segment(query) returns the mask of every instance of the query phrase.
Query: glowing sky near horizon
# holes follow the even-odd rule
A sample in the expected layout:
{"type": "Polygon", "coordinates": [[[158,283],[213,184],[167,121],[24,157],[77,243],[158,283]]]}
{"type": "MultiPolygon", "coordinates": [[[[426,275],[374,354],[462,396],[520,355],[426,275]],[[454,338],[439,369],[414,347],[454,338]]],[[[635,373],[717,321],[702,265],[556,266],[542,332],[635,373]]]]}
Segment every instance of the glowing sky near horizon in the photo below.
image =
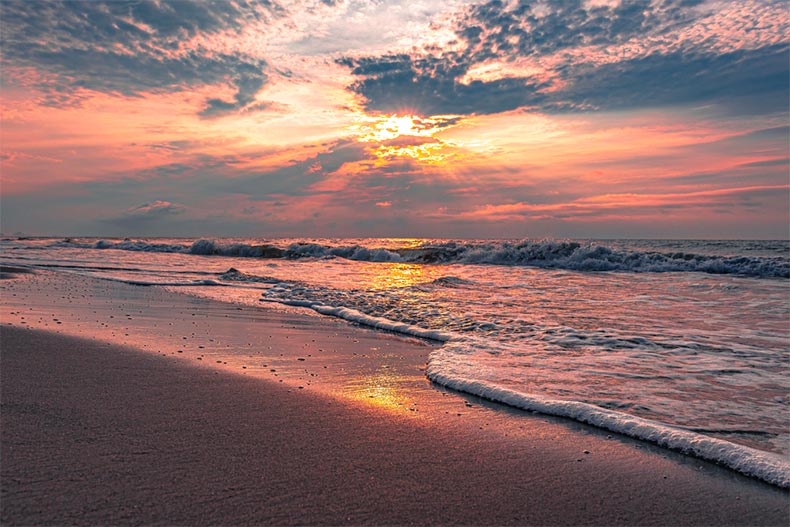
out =
{"type": "Polygon", "coordinates": [[[5,0],[0,4],[0,216],[2,233],[121,236],[318,236],[787,238],[789,221],[788,130],[790,12],[785,1],[611,0],[510,1],[420,0],[53,1],[5,0]]]}

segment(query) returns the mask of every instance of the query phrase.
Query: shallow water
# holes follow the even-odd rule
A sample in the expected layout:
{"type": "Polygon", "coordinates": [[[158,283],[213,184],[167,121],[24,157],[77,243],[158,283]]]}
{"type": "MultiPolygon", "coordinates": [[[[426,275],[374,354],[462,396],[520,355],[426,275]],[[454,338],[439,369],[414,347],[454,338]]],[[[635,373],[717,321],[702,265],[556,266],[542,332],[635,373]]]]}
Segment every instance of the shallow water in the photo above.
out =
{"type": "Polygon", "coordinates": [[[429,372],[435,380],[478,383],[493,395],[499,388],[543,400],[588,404],[770,452],[790,455],[788,367],[790,298],[790,243],[783,241],[542,241],[356,240],[188,240],[8,239],[0,242],[2,262],[44,267],[138,284],[159,284],[200,296],[255,305],[260,301],[310,307],[319,312],[448,342],[429,357],[429,372]]]}

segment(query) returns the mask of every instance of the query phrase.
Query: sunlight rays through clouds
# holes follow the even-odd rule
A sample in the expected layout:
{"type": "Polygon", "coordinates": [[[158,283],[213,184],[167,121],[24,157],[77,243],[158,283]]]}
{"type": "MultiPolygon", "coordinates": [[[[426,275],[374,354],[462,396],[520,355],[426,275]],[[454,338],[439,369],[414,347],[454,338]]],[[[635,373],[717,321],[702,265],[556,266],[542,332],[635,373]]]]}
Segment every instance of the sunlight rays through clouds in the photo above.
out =
{"type": "Polygon", "coordinates": [[[0,90],[3,229],[10,232],[110,234],[171,233],[199,221],[210,234],[561,236],[628,234],[627,225],[649,225],[656,236],[674,236],[680,225],[697,237],[784,237],[788,220],[788,32],[790,18],[784,2],[687,0],[438,1],[300,0],[49,2],[10,0],[0,3],[0,90]],[[129,214],[142,203],[179,203],[178,214],[129,214]],[[740,199],[739,189],[771,188],[740,199]]]}

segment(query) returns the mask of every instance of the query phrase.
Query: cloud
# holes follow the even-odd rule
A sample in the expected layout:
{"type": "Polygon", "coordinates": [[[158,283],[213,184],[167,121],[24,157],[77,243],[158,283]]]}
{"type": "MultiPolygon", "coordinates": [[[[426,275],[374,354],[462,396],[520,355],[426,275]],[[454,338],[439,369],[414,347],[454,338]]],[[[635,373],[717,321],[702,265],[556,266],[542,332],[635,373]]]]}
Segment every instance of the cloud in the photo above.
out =
{"type": "Polygon", "coordinates": [[[452,114],[480,114],[497,113],[521,107],[539,104],[545,98],[540,92],[548,85],[522,78],[505,78],[487,82],[477,81],[465,84],[460,81],[470,65],[462,57],[413,57],[405,55],[390,55],[379,58],[341,59],[340,63],[350,67],[352,74],[362,78],[352,85],[350,89],[365,97],[367,109],[386,113],[417,113],[423,115],[452,114]]]}
{"type": "Polygon", "coordinates": [[[131,1],[93,1],[37,2],[11,0],[0,3],[0,45],[2,49],[2,64],[6,69],[33,68],[39,73],[32,85],[44,93],[43,103],[55,106],[67,106],[81,103],[86,90],[129,96],[139,96],[147,92],[180,91],[207,85],[232,84],[237,94],[232,102],[211,98],[203,112],[210,117],[247,107],[267,81],[266,60],[236,52],[225,53],[188,44],[193,37],[242,28],[248,22],[276,16],[277,9],[271,3],[242,0],[234,2],[181,0],[177,2],[131,1]]]}
{"type": "Polygon", "coordinates": [[[253,199],[268,199],[274,196],[302,196],[316,192],[312,186],[334,174],[346,164],[369,158],[364,145],[348,140],[339,140],[327,145],[325,150],[305,159],[293,162],[288,165],[270,169],[246,170],[243,176],[215,183],[217,191],[246,195],[253,199]]]}
{"type": "Polygon", "coordinates": [[[143,231],[164,232],[178,225],[176,218],[188,211],[184,205],[164,200],[155,200],[125,209],[121,214],[96,218],[97,222],[111,227],[116,234],[130,233],[143,231]],[[120,232],[114,229],[121,229],[120,232]]]}
{"type": "Polygon", "coordinates": [[[788,49],[786,45],[776,45],[756,50],[739,50],[718,55],[686,53],[656,54],[615,64],[602,65],[584,72],[578,71],[567,89],[557,94],[550,103],[560,108],[578,105],[618,110],[642,107],[655,107],[704,103],[715,103],[733,113],[752,115],[785,111],[789,94],[787,78],[790,73],[788,49]]]}
{"type": "Polygon", "coordinates": [[[548,203],[535,203],[521,202],[497,204],[487,204],[454,216],[459,219],[473,219],[481,221],[517,221],[527,219],[582,219],[586,217],[612,217],[633,218],[648,217],[670,210],[695,214],[701,209],[712,209],[717,212],[725,211],[730,212],[740,208],[751,208],[757,210],[770,201],[786,200],[790,195],[790,188],[786,185],[714,189],[688,192],[658,193],[632,193],[593,195],[566,202],[548,203]]]}
{"type": "Polygon", "coordinates": [[[439,140],[433,137],[425,137],[405,135],[395,138],[378,142],[376,143],[382,147],[402,148],[414,146],[419,146],[427,144],[439,143],[439,140]]]}
{"type": "Polygon", "coordinates": [[[24,160],[28,160],[41,161],[49,163],[62,163],[62,159],[46,156],[17,151],[0,151],[0,161],[7,165],[12,165],[16,162],[24,160]]]}
{"type": "Polygon", "coordinates": [[[790,65],[786,27],[790,18],[782,2],[736,2],[720,5],[694,0],[591,2],[568,0],[546,3],[490,1],[465,9],[454,22],[455,39],[446,45],[432,44],[409,53],[343,57],[339,61],[358,79],[348,88],[362,97],[367,110],[379,112],[401,112],[405,109],[427,115],[442,113],[465,114],[491,114],[522,108],[551,112],[611,110],[678,105],[713,105],[730,115],[779,113],[786,111],[790,65]]]}
{"type": "Polygon", "coordinates": [[[154,220],[183,213],[187,209],[182,205],[160,200],[156,200],[151,202],[147,202],[137,206],[127,209],[125,217],[139,219],[154,220]]]}
{"type": "Polygon", "coordinates": [[[267,76],[254,67],[245,65],[240,67],[234,83],[238,90],[232,103],[221,99],[214,98],[208,99],[206,108],[200,112],[200,116],[205,118],[218,117],[225,114],[234,112],[248,107],[255,102],[255,96],[265,83],[267,79],[267,76]]]}
{"type": "Polygon", "coordinates": [[[771,159],[752,162],[743,163],[739,166],[746,167],[769,167],[780,166],[784,167],[790,165],[790,158],[784,157],[786,158],[781,158],[771,159]]]}

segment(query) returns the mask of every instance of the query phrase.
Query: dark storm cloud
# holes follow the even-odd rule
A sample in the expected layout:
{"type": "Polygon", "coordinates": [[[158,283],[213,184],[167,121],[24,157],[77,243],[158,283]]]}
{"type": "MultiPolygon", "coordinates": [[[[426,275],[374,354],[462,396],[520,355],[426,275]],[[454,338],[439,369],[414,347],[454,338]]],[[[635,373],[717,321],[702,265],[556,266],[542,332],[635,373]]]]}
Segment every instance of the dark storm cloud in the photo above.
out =
{"type": "Polygon", "coordinates": [[[702,0],[669,0],[656,6],[649,0],[624,0],[614,8],[603,7],[587,8],[583,0],[559,0],[546,3],[522,0],[513,9],[507,9],[502,1],[494,0],[470,8],[459,24],[457,35],[467,42],[471,60],[475,62],[496,57],[522,55],[545,55],[569,48],[585,45],[602,45],[623,43],[634,37],[693,22],[695,14],[690,8],[702,4],[702,0]]]}
{"type": "Polygon", "coordinates": [[[214,99],[207,101],[206,115],[213,115],[242,108],[250,104],[267,79],[264,61],[237,54],[207,53],[199,49],[185,50],[179,48],[188,39],[197,35],[238,28],[251,20],[258,20],[277,10],[270,3],[243,0],[235,2],[183,0],[176,2],[154,2],[144,0],[99,2],[95,1],[39,2],[9,0],[0,3],[0,41],[3,65],[31,67],[43,74],[37,86],[45,92],[44,102],[56,106],[79,103],[80,89],[134,96],[147,92],[175,91],[197,86],[230,82],[238,90],[232,103],[214,99]]]}
{"type": "Polygon", "coordinates": [[[682,105],[706,102],[717,103],[728,108],[730,113],[759,114],[781,111],[787,107],[790,68],[788,64],[788,48],[784,44],[753,50],[743,50],[715,55],[680,52],[668,54],[653,54],[646,57],[587,69],[580,69],[569,75],[570,86],[557,95],[548,107],[562,108],[563,103],[610,109],[625,109],[648,106],[682,105]]]}
{"type": "Polygon", "coordinates": [[[404,55],[391,55],[380,58],[342,59],[340,63],[352,67],[352,73],[363,78],[350,88],[366,98],[370,109],[385,112],[415,111],[425,115],[450,114],[496,113],[524,106],[536,105],[546,99],[540,92],[546,84],[525,79],[509,78],[488,82],[474,81],[466,85],[459,80],[466,73],[470,64],[460,57],[432,57],[414,58],[404,55]]]}
{"type": "Polygon", "coordinates": [[[424,114],[490,114],[526,107],[535,107],[548,112],[591,110],[611,110],[674,105],[713,104],[721,111],[731,115],[777,113],[787,109],[790,56],[786,40],[781,44],[765,45],[757,49],[732,49],[722,52],[696,44],[685,43],[676,50],[647,43],[642,53],[601,63],[580,58],[568,59],[553,68],[551,76],[507,77],[491,80],[469,80],[464,77],[476,66],[492,60],[502,63],[526,57],[536,59],[587,46],[617,46],[647,37],[663,37],[698,23],[700,1],[681,0],[659,3],[625,0],[616,7],[585,8],[581,0],[569,0],[547,3],[521,2],[510,9],[498,0],[469,8],[456,27],[456,51],[448,52],[432,47],[416,53],[373,57],[347,57],[340,60],[359,79],[349,88],[364,97],[368,110],[387,112],[409,109],[424,114]]]}

